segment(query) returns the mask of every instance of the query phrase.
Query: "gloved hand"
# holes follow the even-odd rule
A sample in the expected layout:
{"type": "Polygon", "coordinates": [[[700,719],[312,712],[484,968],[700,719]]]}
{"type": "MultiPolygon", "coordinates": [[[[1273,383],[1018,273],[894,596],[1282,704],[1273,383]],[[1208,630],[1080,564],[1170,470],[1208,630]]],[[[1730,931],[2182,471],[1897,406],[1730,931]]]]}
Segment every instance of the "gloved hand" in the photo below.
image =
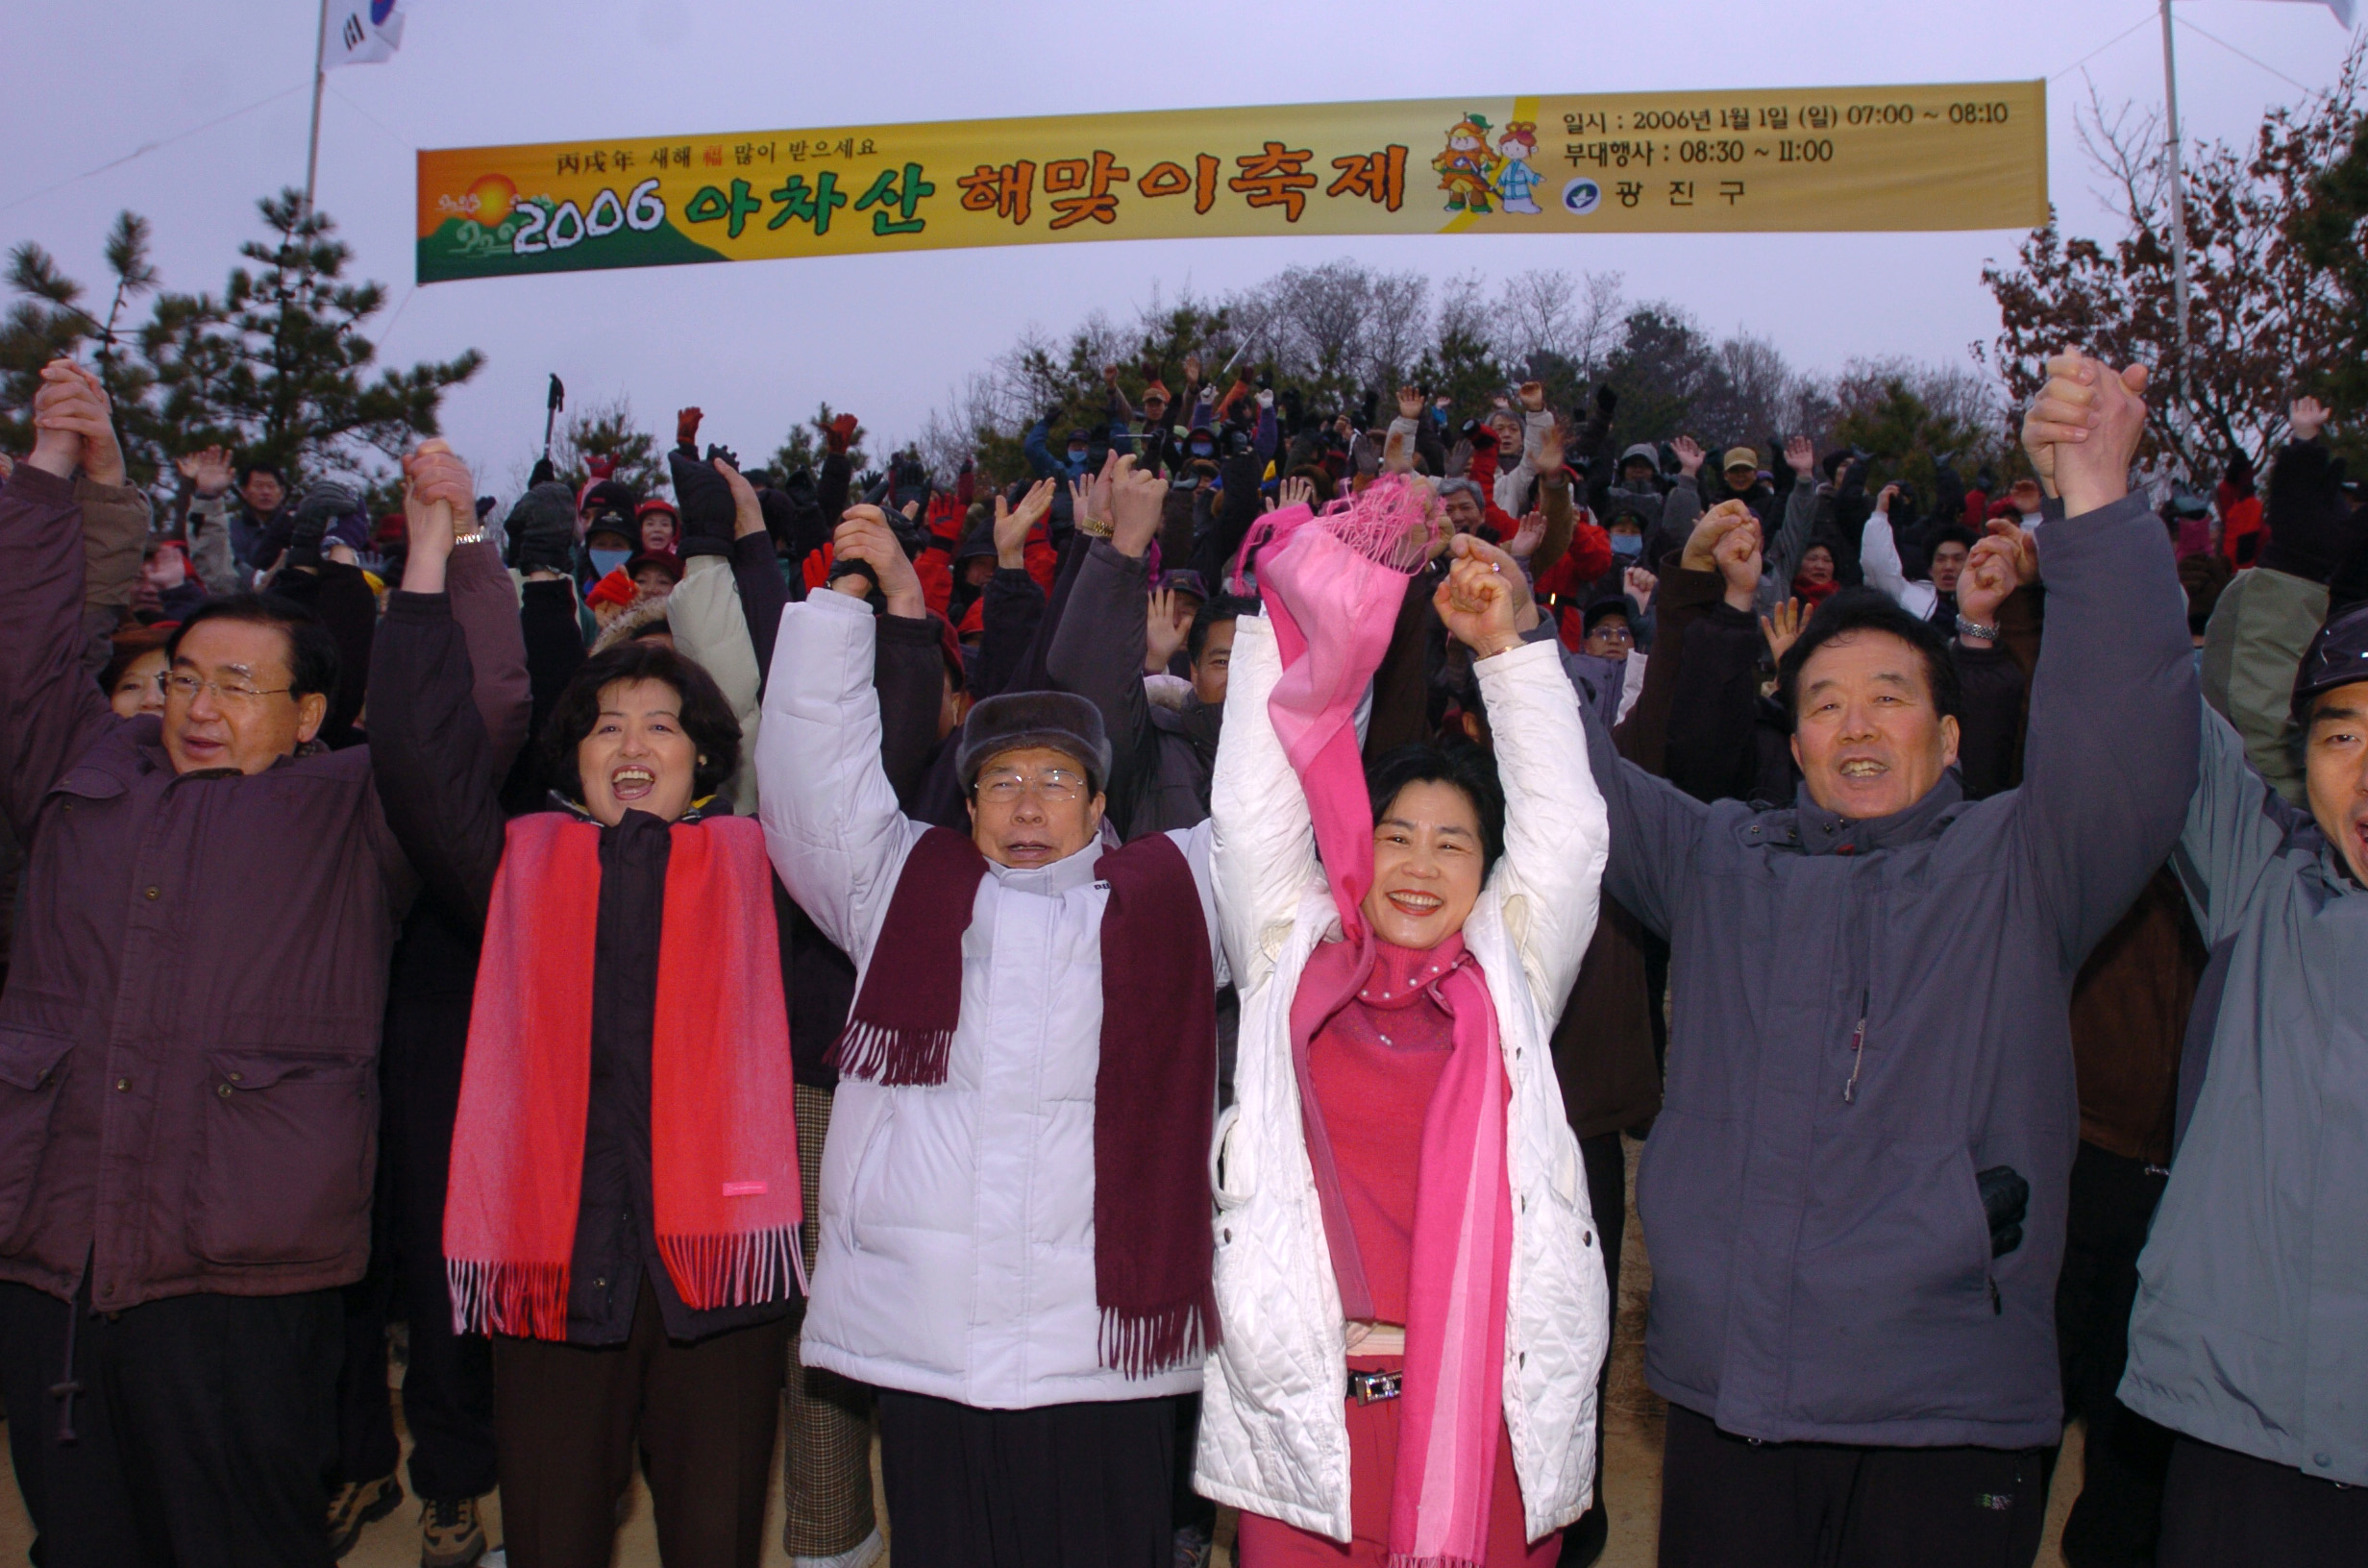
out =
{"type": "Polygon", "coordinates": [[[669,470],[680,507],[682,533],[678,551],[686,561],[700,555],[730,555],[735,527],[735,509],[728,484],[711,464],[719,457],[737,469],[737,460],[726,448],[710,445],[704,461],[697,455],[696,450],[678,446],[668,453],[669,470]]]}
{"type": "Polygon", "coordinates": [[[576,520],[573,495],[563,483],[548,482],[534,485],[514,504],[505,524],[508,541],[507,565],[525,574],[548,570],[565,575],[571,568],[576,538],[576,520]]]}
{"type": "Polygon", "coordinates": [[[860,424],[852,413],[841,413],[834,418],[825,431],[826,450],[830,453],[845,454],[860,424]]]}

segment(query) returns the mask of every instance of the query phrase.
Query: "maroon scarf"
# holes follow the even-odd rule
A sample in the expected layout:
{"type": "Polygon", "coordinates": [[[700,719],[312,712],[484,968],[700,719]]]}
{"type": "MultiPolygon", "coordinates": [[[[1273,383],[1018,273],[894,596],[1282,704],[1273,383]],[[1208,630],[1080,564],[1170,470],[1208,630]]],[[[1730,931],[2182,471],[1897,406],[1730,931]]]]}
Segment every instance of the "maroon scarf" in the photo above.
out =
{"type": "MultiPolygon", "coordinates": [[[[1102,1365],[1137,1379],[1199,1360],[1221,1338],[1213,1289],[1208,1154],[1213,1133],[1216,1063],[1213,968],[1199,894],[1183,854],[1164,833],[1103,854],[1094,868],[1109,893],[1100,931],[1103,1003],[1094,1124],[1097,1303],[1101,1312],[1099,1358],[1102,1365]]],[[[906,860],[864,981],[836,1051],[842,1073],[885,1086],[943,1086],[961,1004],[962,943],[988,863],[970,839],[947,828],[926,831],[906,860]]]]}

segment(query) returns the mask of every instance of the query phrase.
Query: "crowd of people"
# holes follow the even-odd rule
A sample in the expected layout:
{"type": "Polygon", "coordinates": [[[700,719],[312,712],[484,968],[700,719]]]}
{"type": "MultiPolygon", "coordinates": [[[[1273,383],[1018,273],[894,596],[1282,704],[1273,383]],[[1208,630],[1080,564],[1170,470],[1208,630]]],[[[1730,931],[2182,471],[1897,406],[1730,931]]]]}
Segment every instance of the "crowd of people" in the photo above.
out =
{"type": "Polygon", "coordinates": [[[68,359],[41,372],[34,449],[0,467],[0,776],[13,890],[0,1001],[0,1401],[43,1568],[324,1568],[405,1501],[387,1360],[398,1344],[423,1568],[480,1562],[494,1491],[512,1568],[600,1568],[638,1465],[668,1568],[753,1568],[777,1487],[785,1553],[804,1568],[906,1568],[1205,1563],[1221,1505],[1242,1564],[1584,1565],[1605,1549],[1603,1397],[1628,1195],[1623,1137],[1644,1139],[1635,1196],[1653,1256],[1644,1376],[1667,1404],[1658,1549],[1665,1566],[2031,1563],[2068,1419],[2086,1428],[2062,1554],[2075,1568],[2361,1562],[2368,1510],[2368,516],[2305,397],[2260,484],[2237,462],[2212,496],[2134,487],[2148,377],[2065,350],[2023,418],[2019,475],[1938,473],[1925,496],[1861,450],[1725,448],[1620,429],[1616,398],[1559,410],[1530,382],[1472,410],[1413,389],[1332,412],[1251,383],[1107,374],[1105,417],[1026,431],[1026,474],[932,474],[910,453],[859,480],[842,415],[814,472],[747,475],[681,411],[666,499],[544,470],[505,508],[441,439],[405,457],[401,513],[371,519],[355,485],[195,450],[169,507],[130,485],[101,382],[68,359]]]}

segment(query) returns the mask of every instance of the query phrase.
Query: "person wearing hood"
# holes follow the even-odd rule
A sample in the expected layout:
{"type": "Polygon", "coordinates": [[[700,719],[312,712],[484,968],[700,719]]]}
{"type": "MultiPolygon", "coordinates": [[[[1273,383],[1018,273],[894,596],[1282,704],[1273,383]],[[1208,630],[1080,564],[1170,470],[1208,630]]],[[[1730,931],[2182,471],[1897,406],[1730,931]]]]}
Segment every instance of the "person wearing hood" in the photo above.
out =
{"type": "Polygon", "coordinates": [[[2174,862],[2213,958],[2198,996],[2181,1073],[2176,1153],[2144,1252],[2120,1400],[2174,1432],[2156,1561],[2167,1568],[2243,1568],[2356,1561],[2368,1532],[2368,1407],[2360,1399],[2368,1319],[2368,1082],[2359,1070],[2359,1021],[2368,1016],[2368,612],[2356,606],[2325,621],[2329,581],[2368,541],[2319,435],[2327,411],[2305,398],[2272,473],[2273,527],[2257,567],[2222,595],[2204,650],[2203,766],[2174,862]],[[2278,759],[2281,778],[2247,755],[2278,759]]]}
{"type": "MultiPolygon", "coordinates": [[[[761,813],[776,867],[792,895],[862,973],[846,1035],[822,1180],[820,1250],[802,1345],[805,1362],[877,1387],[882,1474],[900,1568],[1012,1568],[1048,1561],[1160,1568],[1172,1561],[1176,1397],[1198,1389],[1204,1354],[1220,1334],[1212,1301],[1209,1154],[1216,1102],[1216,927],[1207,826],[1110,848],[1100,831],[1112,757],[1097,709],[1073,695],[1030,691],[978,701],[964,720],[956,762],[972,829],[930,829],[901,814],[880,758],[871,584],[852,575],[784,611],[757,744],[761,813]]],[[[894,615],[920,613],[920,582],[882,519],[861,508],[839,527],[837,557],[868,566],[894,615]]],[[[1132,473],[1117,487],[1120,515],[1157,519],[1162,480],[1132,473]]]]}
{"type": "MultiPolygon", "coordinates": [[[[2144,376],[2065,353],[2025,420],[2025,441],[2054,471],[2066,513],[2045,528],[2050,616],[2031,700],[2021,785],[1971,802],[1952,769],[1960,738],[1956,669],[1939,630],[1875,593],[1838,597],[1812,617],[1778,667],[1803,789],[1788,809],[1700,802],[1618,758],[1610,732],[1589,723],[1590,754],[1612,814],[1606,892],[1672,944],[1668,1088],[1639,1175],[1638,1206],[1656,1246],[1645,1376],[1668,1402],[1659,1558],[1665,1568],[1915,1556],[1932,1565],[2029,1560],[2037,1549],[2063,1399],[2053,1315],[2077,1113],[2067,1014],[2077,969],[2169,852],[2196,775],[2194,662],[2162,530],[2127,478],[2145,423],[2144,376]]],[[[2021,576],[2014,547],[1999,539],[1976,547],[1986,572],[2021,576]]],[[[1738,503],[1704,520],[1757,532],[1738,503]]]]}

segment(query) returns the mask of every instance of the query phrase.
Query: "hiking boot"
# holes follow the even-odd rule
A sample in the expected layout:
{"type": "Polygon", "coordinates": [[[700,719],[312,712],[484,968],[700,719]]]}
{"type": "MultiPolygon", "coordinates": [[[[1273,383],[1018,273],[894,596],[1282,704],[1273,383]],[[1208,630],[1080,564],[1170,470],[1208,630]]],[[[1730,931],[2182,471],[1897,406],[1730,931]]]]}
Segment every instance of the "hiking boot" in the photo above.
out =
{"type": "Polygon", "coordinates": [[[456,1500],[424,1500],[421,1516],[421,1568],[472,1568],[485,1556],[488,1544],[476,1497],[456,1500]]]}
{"type": "Polygon", "coordinates": [[[328,1515],[328,1530],[333,1558],[342,1558],[354,1549],[367,1526],[390,1515],[405,1498],[398,1479],[391,1474],[374,1481],[343,1483],[332,1498],[328,1515]]]}

